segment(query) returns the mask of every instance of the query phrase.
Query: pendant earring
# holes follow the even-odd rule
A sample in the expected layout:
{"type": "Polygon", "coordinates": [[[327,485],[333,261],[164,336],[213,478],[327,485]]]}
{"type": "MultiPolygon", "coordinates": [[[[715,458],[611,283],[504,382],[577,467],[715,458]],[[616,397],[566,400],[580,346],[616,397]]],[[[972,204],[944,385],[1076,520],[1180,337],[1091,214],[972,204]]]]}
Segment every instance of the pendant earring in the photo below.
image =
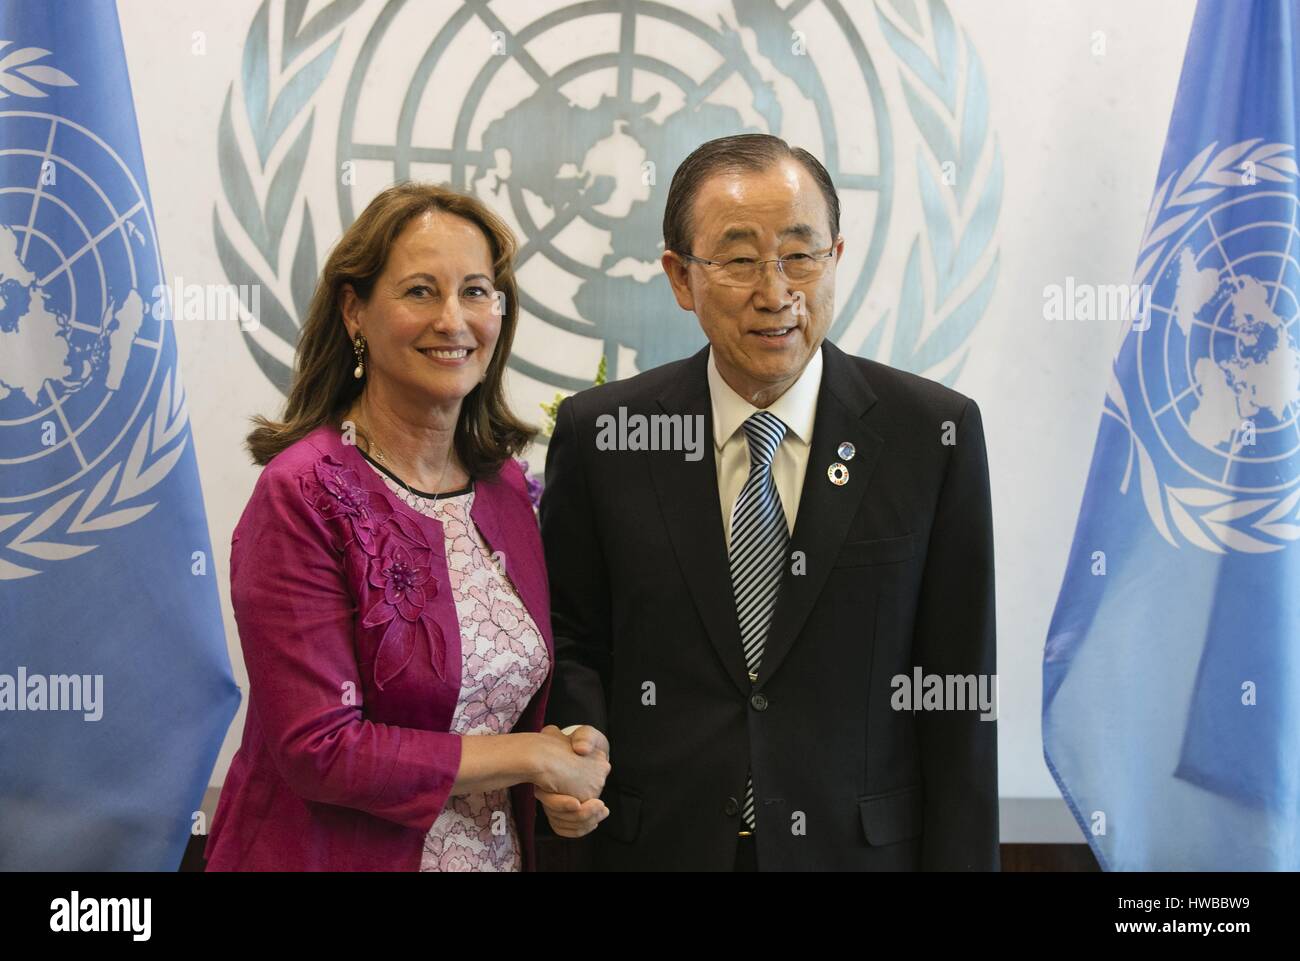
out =
{"type": "Polygon", "coordinates": [[[358,334],[353,343],[354,352],[356,360],[356,365],[353,372],[354,378],[359,379],[364,375],[364,356],[366,348],[366,342],[363,335],[358,334]]]}

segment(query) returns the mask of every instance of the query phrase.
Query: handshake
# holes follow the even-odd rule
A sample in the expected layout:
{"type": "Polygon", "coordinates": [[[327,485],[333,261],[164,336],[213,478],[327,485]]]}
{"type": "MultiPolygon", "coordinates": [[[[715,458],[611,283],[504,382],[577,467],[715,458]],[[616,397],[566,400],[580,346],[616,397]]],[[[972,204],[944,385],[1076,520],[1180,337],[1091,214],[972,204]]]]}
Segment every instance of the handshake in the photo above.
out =
{"type": "Polygon", "coordinates": [[[541,773],[534,782],[536,797],[541,804],[554,831],[562,837],[577,838],[590,833],[610,813],[600,796],[610,769],[608,740],[600,731],[588,725],[579,726],[567,736],[556,725],[548,725],[541,730],[543,748],[541,773]]]}

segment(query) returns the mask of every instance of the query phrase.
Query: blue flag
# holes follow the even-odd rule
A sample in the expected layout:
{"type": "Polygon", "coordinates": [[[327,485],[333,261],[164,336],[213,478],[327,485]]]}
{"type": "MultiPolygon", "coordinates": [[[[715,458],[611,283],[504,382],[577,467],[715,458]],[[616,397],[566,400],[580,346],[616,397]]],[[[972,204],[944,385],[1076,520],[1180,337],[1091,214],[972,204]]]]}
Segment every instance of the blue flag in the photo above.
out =
{"type": "Polygon", "coordinates": [[[1300,185],[1296,157],[1300,96],[1300,9],[1295,2],[1201,2],[1196,11],[1155,191],[1139,251],[1129,314],[1113,367],[1076,532],[1044,654],[1043,738],[1047,764],[1102,867],[1108,870],[1300,870],[1300,323],[1300,185]]]}
{"type": "Polygon", "coordinates": [[[175,870],[180,861],[222,740],[240,701],[229,664],[195,456],[117,14],[112,0],[62,4],[36,0],[5,0],[0,7],[0,870],[175,870]]]}

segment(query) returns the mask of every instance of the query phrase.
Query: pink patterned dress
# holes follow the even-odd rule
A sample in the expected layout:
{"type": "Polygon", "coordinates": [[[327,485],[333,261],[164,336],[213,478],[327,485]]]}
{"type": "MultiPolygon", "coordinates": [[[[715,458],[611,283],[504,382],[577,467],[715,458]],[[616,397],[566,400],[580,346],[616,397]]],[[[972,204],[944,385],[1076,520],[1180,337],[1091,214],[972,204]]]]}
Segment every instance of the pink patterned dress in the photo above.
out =
{"type": "MultiPolygon", "coordinates": [[[[414,509],[442,522],[449,578],[459,620],[462,652],[462,686],[450,727],[452,734],[472,735],[509,733],[545,680],[550,664],[544,640],[514,587],[471,519],[473,488],[439,496],[435,503],[422,492],[409,492],[392,474],[366,458],[392,492],[414,509]]],[[[520,871],[523,863],[508,788],[494,791],[451,796],[424,840],[420,871],[520,871]]]]}

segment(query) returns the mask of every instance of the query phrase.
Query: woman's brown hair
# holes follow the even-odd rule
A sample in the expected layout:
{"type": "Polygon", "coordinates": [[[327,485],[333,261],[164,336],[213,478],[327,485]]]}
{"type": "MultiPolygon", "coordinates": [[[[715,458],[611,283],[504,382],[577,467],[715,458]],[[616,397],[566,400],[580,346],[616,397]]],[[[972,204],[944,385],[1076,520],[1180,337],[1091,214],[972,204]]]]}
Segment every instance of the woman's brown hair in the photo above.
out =
{"type": "Polygon", "coordinates": [[[505,296],[502,322],[496,349],[484,380],[463,399],[454,440],[457,457],[472,478],[493,475],[507,459],[527,446],[537,431],[515,418],[504,398],[504,375],[518,320],[517,287],[512,265],[518,245],[509,225],[476,198],[443,185],[403,181],[380,192],[340,238],[321,271],[295,352],[294,372],[281,421],[257,415],[251,419],[257,425],[245,442],[255,464],[264,465],[279,452],[325,423],[341,426],[342,417],[362,391],[363,381],[353,377],[355,356],[341,312],[341,290],[350,283],[364,302],[369,300],[395,240],[413,218],[431,209],[451,213],[478,225],[488,241],[494,262],[494,288],[505,296]]]}

